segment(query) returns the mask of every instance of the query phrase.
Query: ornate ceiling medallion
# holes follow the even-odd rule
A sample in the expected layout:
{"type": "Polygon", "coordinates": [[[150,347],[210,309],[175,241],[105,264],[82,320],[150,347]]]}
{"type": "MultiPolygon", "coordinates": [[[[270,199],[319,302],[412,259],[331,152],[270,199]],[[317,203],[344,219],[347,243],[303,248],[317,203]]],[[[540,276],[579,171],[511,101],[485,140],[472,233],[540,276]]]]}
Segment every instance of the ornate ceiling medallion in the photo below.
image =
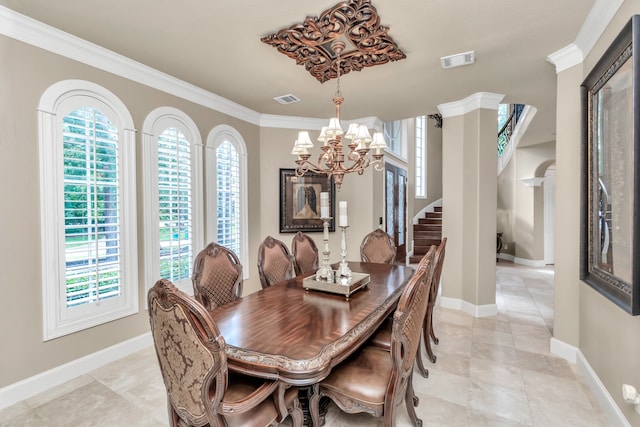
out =
{"type": "Polygon", "coordinates": [[[339,39],[345,43],[346,47],[339,57],[340,75],[346,74],[353,70],[360,71],[365,67],[369,67],[406,58],[406,56],[389,35],[389,28],[381,25],[376,8],[372,6],[370,0],[349,0],[324,11],[319,17],[308,17],[302,22],[261,38],[262,42],[274,46],[280,52],[295,60],[321,82],[337,77],[338,55],[331,48],[332,42],[339,39]]]}

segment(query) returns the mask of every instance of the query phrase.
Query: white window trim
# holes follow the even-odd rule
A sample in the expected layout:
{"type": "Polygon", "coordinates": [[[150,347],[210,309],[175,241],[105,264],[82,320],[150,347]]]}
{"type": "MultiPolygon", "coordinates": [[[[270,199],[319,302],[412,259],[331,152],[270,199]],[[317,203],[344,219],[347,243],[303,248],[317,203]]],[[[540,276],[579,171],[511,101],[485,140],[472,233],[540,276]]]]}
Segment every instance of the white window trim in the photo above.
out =
{"type": "MultiPolygon", "coordinates": [[[[195,123],[190,117],[176,108],[164,106],[156,109],[149,113],[144,122],[142,134],[143,178],[143,202],[145,218],[144,227],[144,262],[145,292],[147,292],[160,277],[160,261],[158,255],[160,248],[160,241],[158,216],[159,204],[158,199],[157,138],[166,128],[177,127],[191,144],[192,202],[192,217],[193,257],[204,247],[203,191],[202,154],[203,148],[201,136],[195,123]]],[[[191,278],[181,280],[175,283],[178,288],[193,296],[193,290],[191,278]]]]}
{"type": "Polygon", "coordinates": [[[38,108],[39,133],[41,252],[43,322],[43,337],[45,341],[118,319],[138,312],[137,244],[136,185],[135,131],[132,118],[123,102],[110,91],[94,83],[81,80],[65,80],[52,85],[42,94],[38,108]],[[119,184],[121,189],[122,221],[121,227],[122,297],[104,300],[97,305],[66,308],[66,295],[61,285],[65,279],[65,257],[64,238],[61,233],[61,226],[64,222],[63,183],[61,138],[62,118],[76,109],[85,106],[98,109],[110,118],[118,129],[120,157],[119,184]]]}
{"type": "Polygon", "coordinates": [[[219,125],[212,129],[208,135],[206,145],[206,181],[211,184],[207,186],[207,192],[206,217],[207,241],[212,242],[217,241],[217,186],[212,183],[217,182],[217,164],[216,151],[219,145],[228,140],[239,152],[241,184],[240,186],[241,220],[241,253],[237,254],[243,266],[243,280],[249,279],[249,268],[247,268],[249,259],[248,236],[247,156],[247,149],[244,140],[239,132],[231,126],[225,125],[219,125]]]}

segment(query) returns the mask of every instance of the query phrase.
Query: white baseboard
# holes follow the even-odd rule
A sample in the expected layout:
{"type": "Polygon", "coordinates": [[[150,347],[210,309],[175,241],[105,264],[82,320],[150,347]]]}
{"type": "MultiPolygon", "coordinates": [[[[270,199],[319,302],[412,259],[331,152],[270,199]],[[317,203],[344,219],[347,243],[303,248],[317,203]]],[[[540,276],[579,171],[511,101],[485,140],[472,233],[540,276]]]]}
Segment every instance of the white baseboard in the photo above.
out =
{"type": "Polygon", "coordinates": [[[153,344],[151,333],[146,333],[104,349],[56,367],[2,388],[0,390],[0,410],[68,381],[135,352],[143,349],[153,344]]]}
{"type": "Polygon", "coordinates": [[[550,349],[551,353],[555,354],[576,365],[579,371],[585,379],[587,384],[593,393],[604,412],[613,426],[627,427],[631,427],[631,425],[624,415],[587,360],[579,349],[573,346],[551,337],[550,344],[550,349]]]}
{"type": "Polygon", "coordinates": [[[577,358],[578,348],[577,348],[553,337],[550,340],[550,352],[576,365],[577,358]]]}
{"type": "Polygon", "coordinates": [[[490,304],[477,306],[460,299],[441,296],[440,305],[445,308],[460,310],[474,317],[488,317],[497,315],[497,304],[490,304]]]}

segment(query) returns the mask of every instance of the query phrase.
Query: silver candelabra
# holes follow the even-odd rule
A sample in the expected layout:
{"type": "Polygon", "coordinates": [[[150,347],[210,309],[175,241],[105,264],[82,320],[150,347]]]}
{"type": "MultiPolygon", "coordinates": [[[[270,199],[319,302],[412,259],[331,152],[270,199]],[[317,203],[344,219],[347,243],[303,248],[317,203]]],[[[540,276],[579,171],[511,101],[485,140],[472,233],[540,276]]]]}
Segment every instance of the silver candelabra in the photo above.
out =
{"type": "Polygon", "coordinates": [[[346,235],[346,231],[349,226],[340,226],[342,231],[341,250],[341,262],[337,274],[342,277],[351,277],[352,273],[347,263],[346,258],[347,252],[346,235]]]}
{"type": "Polygon", "coordinates": [[[322,253],[322,259],[319,267],[316,273],[316,280],[321,281],[328,281],[333,282],[334,276],[330,263],[329,235],[329,223],[332,219],[330,216],[325,218],[321,218],[323,221],[324,230],[323,233],[323,239],[324,243],[322,253]]]}

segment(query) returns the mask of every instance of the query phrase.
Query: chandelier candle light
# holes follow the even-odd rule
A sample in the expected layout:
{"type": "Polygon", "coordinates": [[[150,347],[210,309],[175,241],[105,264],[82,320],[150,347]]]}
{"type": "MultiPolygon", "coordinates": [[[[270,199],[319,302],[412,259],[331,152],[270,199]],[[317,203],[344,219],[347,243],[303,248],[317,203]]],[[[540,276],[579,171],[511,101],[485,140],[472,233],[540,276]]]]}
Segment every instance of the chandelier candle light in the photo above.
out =
{"type": "Polygon", "coordinates": [[[374,132],[372,138],[366,125],[351,123],[345,133],[340,124],[340,108],[344,99],[340,91],[340,54],[346,46],[343,41],[337,40],[330,45],[336,56],[337,89],[333,98],[336,110],[336,116],[330,119],[328,126],[322,128],[317,141],[323,144],[316,164],[309,160],[311,156],[309,150],[314,146],[307,131],[300,131],[291,153],[297,156],[296,176],[302,176],[308,171],[334,177],[336,188],[340,190],[344,175],[348,173],[357,172],[360,176],[368,166],[375,165],[375,169],[379,171],[384,169],[382,163],[383,151],[387,146],[382,132],[374,132]],[[350,150],[346,159],[352,163],[345,167],[345,156],[342,138],[349,140],[348,146],[350,150]],[[369,150],[374,150],[370,155],[369,150]]]}

